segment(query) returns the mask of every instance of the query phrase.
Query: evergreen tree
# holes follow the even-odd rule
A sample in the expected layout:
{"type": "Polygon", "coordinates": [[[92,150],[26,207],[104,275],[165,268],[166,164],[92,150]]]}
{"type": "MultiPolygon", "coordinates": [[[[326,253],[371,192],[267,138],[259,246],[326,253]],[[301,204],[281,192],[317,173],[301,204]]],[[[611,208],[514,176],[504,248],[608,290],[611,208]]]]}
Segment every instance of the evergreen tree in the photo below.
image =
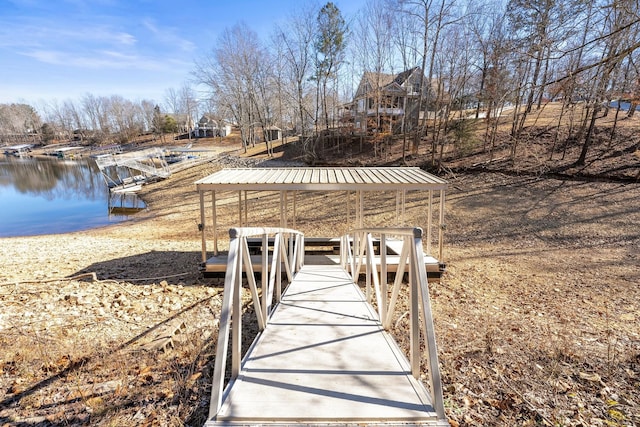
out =
{"type": "MultiPolygon", "coordinates": [[[[342,16],[341,12],[333,2],[328,2],[318,13],[317,21],[318,27],[315,45],[316,51],[316,75],[318,82],[318,97],[323,113],[326,128],[329,128],[329,110],[327,100],[327,88],[329,79],[336,76],[338,70],[343,60],[346,43],[345,39],[347,34],[348,28],[346,23],[342,16]]],[[[316,121],[318,115],[316,111],[316,121]]]]}

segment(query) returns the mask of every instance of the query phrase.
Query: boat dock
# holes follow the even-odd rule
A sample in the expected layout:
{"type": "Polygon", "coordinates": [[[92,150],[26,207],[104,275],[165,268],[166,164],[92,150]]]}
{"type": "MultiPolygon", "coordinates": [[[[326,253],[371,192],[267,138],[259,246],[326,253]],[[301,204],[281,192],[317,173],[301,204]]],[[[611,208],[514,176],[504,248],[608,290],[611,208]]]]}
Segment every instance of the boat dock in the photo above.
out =
{"type": "Polygon", "coordinates": [[[328,425],[378,426],[383,425],[450,426],[445,415],[429,297],[428,281],[421,261],[421,229],[380,229],[358,230],[340,240],[340,265],[307,264],[303,248],[304,236],[291,229],[233,229],[225,280],[224,299],[221,313],[209,418],[205,426],[328,425]],[[388,283],[383,259],[381,275],[374,267],[381,259],[372,255],[374,235],[384,241],[388,235],[400,236],[403,260],[394,278],[388,283]],[[244,355],[240,354],[242,330],[240,292],[243,285],[243,272],[251,292],[260,333],[244,355]],[[399,292],[409,292],[411,300],[409,315],[411,348],[408,355],[402,351],[389,331],[391,324],[398,319],[395,308],[399,292]],[[254,237],[267,244],[273,235],[273,249],[263,246],[262,262],[252,263],[249,258],[248,238],[254,237]],[[256,264],[263,266],[260,289],[254,277],[256,264]],[[230,379],[225,381],[229,348],[231,354],[230,379]],[[357,282],[361,273],[366,276],[364,291],[357,282]],[[426,380],[424,384],[420,377],[426,369],[426,380]],[[281,281],[281,274],[287,277],[288,285],[281,281]],[[405,272],[409,277],[408,283],[402,278],[405,272]],[[420,345],[421,338],[425,343],[423,352],[420,345]]]}
{"type": "Polygon", "coordinates": [[[202,247],[202,272],[225,275],[209,415],[206,426],[320,426],[335,425],[371,426],[412,425],[447,426],[429,295],[429,276],[439,277],[443,270],[444,196],[447,182],[416,168],[225,168],[195,183],[200,197],[202,247]],[[345,197],[330,197],[332,201],[346,200],[345,224],[350,227],[347,233],[337,237],[308,237],[295,228],[297,192],[341,192],[345,197]],[[421,195],[426,214],[424,228],[401,225],[389,228],[367,227],[365,215],[366,192],[396,192],[396,220],[402,223],[407,192],[414,191],[421,195]],[[249,192],[279,192],[280,225],[274,229],[252,223],[247,213],[252,212],[247,193],[249,192]],[[238,191],[238,227],[229,231],[228,251],[218,251],[217,194],[224,191],[238,191]],[[260,331],[244,355],[242,349],[242,325],[247,323],[243,316],[252,316],[260,331]],[[390,332],[402,318],[410,324],[402,333],[408,333],[409,348],[402,350],[390,332]],[[244,288],[251,292],[252,309],[243,313],[241,294],[244,288]],[[408,307],[396,308],[401,295],[407,295],[408,307]],[[213,256],[209,258],[208,239],[213,239],[213,256]],[[211,220],[207,219],[205,204],[211,203],[211,220]],[[352,198],[355,204],[352,217],[350,206],[352,198]]]}
{"type": "Polygon", "coordinates": [[[18,145],[10,146],[5,147],[5,149],[4,154],[18,157],[22,157],[29,154],[34,145],[32,144],[22,144],[18,145]]]}

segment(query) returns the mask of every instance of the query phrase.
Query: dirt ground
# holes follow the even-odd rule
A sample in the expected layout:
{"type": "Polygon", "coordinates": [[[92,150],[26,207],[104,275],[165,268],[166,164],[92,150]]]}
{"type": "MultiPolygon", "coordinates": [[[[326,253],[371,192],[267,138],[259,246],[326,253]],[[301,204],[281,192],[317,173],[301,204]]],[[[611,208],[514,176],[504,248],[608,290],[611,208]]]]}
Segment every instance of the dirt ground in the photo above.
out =
{"type": "MultiPolygon", "coordinates": [[[[447,414],[453,426],[499,425],[598,426],[640,426],[640,208],[640,184],[617,180],[560,179],[536,173],[466,170],[453,164],[443,175],[452,184],[447,194],[445,259],[448,268],[441,281],[430,284],[447,414]]],[[[122,425],[202,425],[208,410],[217,325],[222,290],[219,280],[202,278],[197,271],[200,256],[199,211],[194,182],[222,166],[212,163],[177,173],[168,180],[146,186],[141,194],[150,208],[134,219],[118,225],[68,234],[0,239],[0,426],[122,425]]],[[[305,202],[325,221],[308,233],[329,234],[336,224],[324,197],[311,195],[305,202]]],[[[234,200],[221,200],[222,223],[233,224],[234,200]]],[[[410,207],[407,216],[418,219],[420,207],[410,207]]],[[[261,219],[277,216],[262,205],[261,219]]],[[[405,325],[396,321],[399,333],[405,325]]]]}

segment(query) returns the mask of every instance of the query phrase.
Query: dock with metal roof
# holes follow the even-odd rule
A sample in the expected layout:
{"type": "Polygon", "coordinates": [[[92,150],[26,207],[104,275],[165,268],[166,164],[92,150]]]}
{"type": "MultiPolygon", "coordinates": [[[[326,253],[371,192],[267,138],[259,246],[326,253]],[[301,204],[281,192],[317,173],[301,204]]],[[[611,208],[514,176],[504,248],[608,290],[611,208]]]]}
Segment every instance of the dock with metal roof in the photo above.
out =
{"type": "Polygon", "coordinates": [[[225,169],[195,182],[200,198],[203,273],[219,271],[224,273],[224,297],[221,310],[208,426],[267,425],[289,426],[352,425],[364,426],[415,425],[449,426],[445,413],[429,294],[429,270],[441,268],[444,225],[444,202],[447,182],[417,168],[294,168],[225,169]],[[296,193],[311,191],[355,193],[355,214],[351,217],[347,206],[344,226],[351,231],[340,236],[308,237],[296,228],[296,193]],[[366,192],[388,191],[396,193],[396,213],[403,213],[406,191],[419,192],[426,214],[426,224],[378,228],[368,225],[365,213],[366,192]],[[275,228],[253,223],[248,217],[250,191],[280,193],[280,225],[275,228]],[[218,253],[217,194],[226,191],[238,191],[238,227],[230,229],[228,251],[218,253]],[[410,348],[402,351],[390,333],[391,326],[405,315],[408,319],[410,348]],[[242,318],[253,314],[260,332],[246,352],[242,355],[242,318]],[[251,292],[253,305],[251,313],[242,312],[241,296],[243,287],[251,292]],[[396,308],[400,293],[408,293],[410,302],[406,314],[396,308]],[[213,257],[207,252],[207,236],[214,238],[213,257]],[[209,193],[212,207],[210,220],[206,214],[209,193]]]}
{"type": "MultiPolygon", "coordinates": [[[[443,248],[444,236],[444,206],[447,181],[415,167],[364,167],[348,168],[285,167],[281,168],[240,168],[224,169],[196,182],[196,188],[200,196],[200,210],[201,220],[199,226],[202,238],[202,268],[205,273],[218,273],[224,270],[225,256],[219,254],[217,214],[217,193],[234,190],[238,195],[238,226],[264,226],[246,219],[249,209],[248,192],[265,191],[279,193],[280,227],[297,227],[296,216],[296,202],[298,194],[304,191],[342,193],[347,194],[347,200],[344,207],[344,223],[347,228],[361,228],[367,225],[365,210],[367,192],[384,191],[394,193],[396,197],[396,225],[421,226],[425,231],[425,256],[431,274],[438,274],[444,264],[443,248]],[[424,207],[426,222],[422,224],[404,224],[405,199],[408,192],[416,192],[424,207]],[[210,227],[214,247],[210,250],[206,235],[210,227]],[[207,194],[211,194],[211,209],[209,218],[205,204],[209,199],[207,194]],[[353,198],[353,216],[349,204],[353,198]]],[[[340,209],[339,201],[336,201],[336,209],[340,209]]],[[[390,242],[390,251],[394,253],[394,248],[390,242]]],[[[315,236],[333,238],[337,236],[315,236]]]]}

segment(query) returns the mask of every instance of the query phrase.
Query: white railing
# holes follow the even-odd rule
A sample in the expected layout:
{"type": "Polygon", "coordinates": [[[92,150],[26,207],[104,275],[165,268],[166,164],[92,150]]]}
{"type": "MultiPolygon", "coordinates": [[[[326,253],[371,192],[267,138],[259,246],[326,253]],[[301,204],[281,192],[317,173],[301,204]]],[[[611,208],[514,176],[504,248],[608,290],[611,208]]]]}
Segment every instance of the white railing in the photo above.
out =
{"type": "Polygon", "coordinates": [[[364,265],[365,269],[365,296],[369,302],[375,301],[380,322],[386,331],[390,328],[400,290],[403,284],[403,277],[406,271],[409,277],[410,305],[409,315],[410,325],[410,345],[409,356],[412,375],[418,380],[420,375],[420,362],[422,358],[420,347],[420,320],[422,320],[422,331],[424,338],[430,391],[434,408],[439,418],[445,418],[442,389],[429,292],[422,242],[422,228],[370,228],[355,230],[341,238],[340,263],[351,275],[353,281],[357,283],[364,265]],[[402,249],[397,262],[392,263],[397,266],[390,297],[389,295],[388,268],[386,249],[387,239],[402,239],[402,249]]]}
{"type": "Polygon", "coordinates": [[[304,235],[299,231],[282,228],[234,228],[229,231],[230,239],[222,305],[219,322],[219,332],[217,344],[209,418],[215,416],[220,409],[223,400],[227,353],[231,336],[231,383],[239,375],[241,362],[242,310],[241,297],[243,273],[245,273],[249,289],[252,295],[257,321],[260,331],[264,330],[269,320],[274,302],[278,304],[282,295],[282,282],[283,266],[289,283],[293,280],[293,276],[302,266],[304,262],[304,235]],[[261,296],[258,292],[249,246],[249,242],[257,244],[261,251],[260,257],[261,275],[261,296]]]}

